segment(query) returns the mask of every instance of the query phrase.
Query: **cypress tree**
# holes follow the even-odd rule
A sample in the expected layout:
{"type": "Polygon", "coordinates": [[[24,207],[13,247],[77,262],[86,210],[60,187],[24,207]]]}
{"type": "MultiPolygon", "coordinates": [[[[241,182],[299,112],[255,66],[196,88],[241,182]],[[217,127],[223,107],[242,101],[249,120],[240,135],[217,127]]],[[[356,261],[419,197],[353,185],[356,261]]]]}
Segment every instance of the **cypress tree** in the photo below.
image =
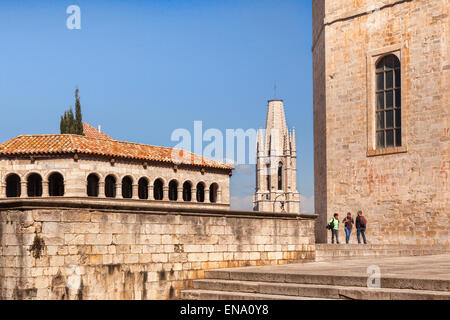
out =
{"type": "Polygon", "coordinates": [[[60,125],[60,134],[75,134],[84,135],[83,129],[82,118],[81,106],[79,96],[79,90],[80,89],[76,88],[75,93],[75,117],[73,112],[72,107],[65,111],[63,116],[61,116],[60,125]]]}
{"type": "Polygon", "coordinates": [[[75,132],[80,135],[84,135],[83,130],[82,117],[81,106],[79,96],[79,90],[80,89],[76,88],[75,93],[75,100],[76,98],[75,105],[75,132]]]}

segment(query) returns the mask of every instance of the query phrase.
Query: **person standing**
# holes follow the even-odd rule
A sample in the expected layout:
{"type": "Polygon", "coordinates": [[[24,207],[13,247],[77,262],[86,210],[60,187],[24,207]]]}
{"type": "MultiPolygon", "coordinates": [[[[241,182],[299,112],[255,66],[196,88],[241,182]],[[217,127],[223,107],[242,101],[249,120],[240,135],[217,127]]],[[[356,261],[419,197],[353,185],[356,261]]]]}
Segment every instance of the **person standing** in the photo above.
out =
{"type": "Polygon", "coordinates": [[[352,217],[350,212],[348,212],[346,217],[343,219],[344,227],[345,225],[346,239],[346,244],[349,244],[349,242],[352,230],[354,223],[354,221],[352,217]]]}
{"type": "Polygon", "coordinates": [[[367,244],[365,233],[367,224],[367,222],[366,218],[362,215],[362,211],[360,209],[357,214],[356,223],[357,235],[358,243],[361,244],[360,236],[361,234],[364,242],[364,244],[367,244]]]}
{"type": "Polygon", "coordinates": [[[334,244],[334,239],[336,239],[336,243],[339,244],[339,222],[338,215],[339,214],[335,213],[333,218],[329,221],[328,225],[330,226],[332,233],[332,244],[334,244]]]}

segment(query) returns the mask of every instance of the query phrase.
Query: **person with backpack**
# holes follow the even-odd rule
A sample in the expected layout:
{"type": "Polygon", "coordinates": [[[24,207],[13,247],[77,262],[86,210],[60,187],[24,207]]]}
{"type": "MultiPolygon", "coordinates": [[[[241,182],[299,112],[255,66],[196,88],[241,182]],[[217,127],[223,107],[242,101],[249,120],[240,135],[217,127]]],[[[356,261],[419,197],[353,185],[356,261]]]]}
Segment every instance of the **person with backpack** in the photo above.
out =
{"type": "Polygon", "coordinates": [[[336,237],[336,243],[339,244],[339,237],[338,239],[339,231],[339,222],[338,215],[339,214],[335,213],[333,218],[328,222],[327,228],[331,230],[332,232],[332,244],[334,244],[334,240],[336,237]]]}
{"type": "Polygon", "coordinates": [[[343,222],[345,226],[346,238],[346,244],[349,244],[350,237],[354,223],[354,221],[352,217],[350,212],[348,212],[346,218],[344,218],[343,222]]]}
{"type": "Polygon", "coordinates": [[[358,243],[361,244],[360,235],[362,235],[364,243],[365,244],[367,244],[365,233],[367,224],[367,220],[365,218],[362,214],[362,210],[358,211],[358,215],[356,219],[356,223],[357,235],[358,243]]]}

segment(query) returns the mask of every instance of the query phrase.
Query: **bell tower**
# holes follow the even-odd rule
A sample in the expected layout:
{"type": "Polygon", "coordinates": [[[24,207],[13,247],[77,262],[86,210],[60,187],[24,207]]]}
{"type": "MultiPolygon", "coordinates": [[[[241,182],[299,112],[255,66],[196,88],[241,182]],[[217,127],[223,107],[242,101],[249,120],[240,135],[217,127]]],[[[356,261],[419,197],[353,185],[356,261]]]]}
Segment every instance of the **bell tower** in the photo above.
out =
{"type": "Polygon", "coordinates": [[[257,144],[256,191],[254,197],[254,211],[268,211],[282,213],[300,213],[300,197],[297,190],[296,167],[296,144],[295,129],[289,130],[286,123],[283,100],[268,100],[268,106],[265,130],[258,130],[257,137],[257,144]]]}

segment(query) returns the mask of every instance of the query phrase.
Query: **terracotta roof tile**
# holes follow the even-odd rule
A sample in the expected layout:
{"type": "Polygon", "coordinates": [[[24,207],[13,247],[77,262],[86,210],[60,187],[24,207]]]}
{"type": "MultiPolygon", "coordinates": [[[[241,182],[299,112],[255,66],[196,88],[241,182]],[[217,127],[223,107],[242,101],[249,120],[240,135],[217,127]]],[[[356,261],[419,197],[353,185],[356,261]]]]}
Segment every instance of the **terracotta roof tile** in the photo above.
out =
{"type": "Polygon", "coordinates": [[[165,147],[153,146],[135,143],[126,142],[115,140],[111,138],[103,139],[86,136],[67,134],[56,134],[52,135],[22,135],[0,144],[0,155],[40,155],[63,154],[74,154],[74,153],[98,156],[104,156],[131,159],[140,160],[156,161],[170,163],[178,163],[172,159],[172,154],[185,158],[180,163],[191,165],[231,170],[235,168],[216,161],[202,157],[186,151],[165,147]]]}
{"type": "Polygon", "coordinates": [[[107,139],[114,140],[114,139],[102,132],[100,132],[95,128],[89,124],[87,123],[83,123],[83,132],[85,136],[93,138],[107,139]]]}

